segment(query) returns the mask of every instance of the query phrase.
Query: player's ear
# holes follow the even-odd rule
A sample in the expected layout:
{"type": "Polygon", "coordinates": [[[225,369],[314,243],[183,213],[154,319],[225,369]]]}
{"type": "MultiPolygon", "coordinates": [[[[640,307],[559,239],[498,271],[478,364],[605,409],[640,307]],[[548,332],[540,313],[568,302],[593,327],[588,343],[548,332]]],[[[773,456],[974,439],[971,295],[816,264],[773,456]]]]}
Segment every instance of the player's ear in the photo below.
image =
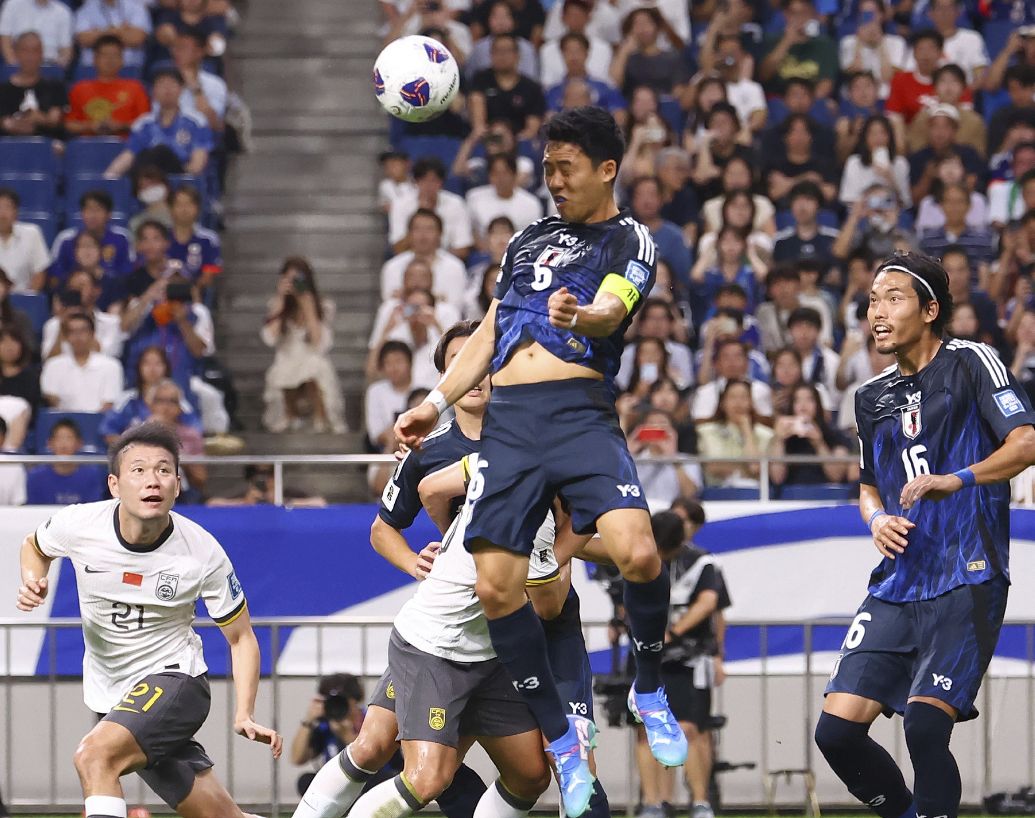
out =
{"type": "Polygon", "coordinates": [[[120,496],[118,488],[118,477],[114,474],[109,474],[107,478],[107,485],[112,497],[118,500],[120,496]]]}
{"type": "Polygon", "coordinates": [[[932,300],[927,303],[924,313],[923,319],[925,323],[932,324],[936,321],[938,316],[940,313],[940,306],[939,302],[935,300],[932,300]]]}
{"type": "Polygon", "coordinates": [[[610,183],[614,182],[617,176],[618,165],[616,161],[612,159],[602,161],[598,167],[598,171],[601,175],[604,182],[606,183],[610,183]]]}

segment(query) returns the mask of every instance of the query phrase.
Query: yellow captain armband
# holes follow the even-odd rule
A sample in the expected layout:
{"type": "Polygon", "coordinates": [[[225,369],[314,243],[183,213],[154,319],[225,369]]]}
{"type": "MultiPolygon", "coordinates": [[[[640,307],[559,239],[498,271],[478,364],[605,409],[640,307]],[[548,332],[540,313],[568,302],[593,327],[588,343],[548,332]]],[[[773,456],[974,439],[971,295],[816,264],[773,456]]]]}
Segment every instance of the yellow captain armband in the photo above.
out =
{"type": "Polygon", "coordinates": [[[640,292],[635,285],[621,275],[610,273],[603,279],[598,292],[607,292],[616,295],[626,307],[628,312],[631,312],[641,296],[640,292]]]}
{"type": "Polygon", "coordinates": [[[469,455],[465,455],[460,461],[462,470],[464,486],[467,487],[471,477],[471,466],[469,458],[469,455]]]}

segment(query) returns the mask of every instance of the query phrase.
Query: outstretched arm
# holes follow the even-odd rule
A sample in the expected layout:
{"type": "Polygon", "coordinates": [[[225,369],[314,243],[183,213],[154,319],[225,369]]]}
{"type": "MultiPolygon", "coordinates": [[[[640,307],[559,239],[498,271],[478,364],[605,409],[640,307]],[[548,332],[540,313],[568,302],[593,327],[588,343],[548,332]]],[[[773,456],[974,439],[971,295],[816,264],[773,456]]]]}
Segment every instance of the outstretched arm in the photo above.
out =
{"type": "Polygon", "coordinates": [[[260,655],[258,643],[251,625],[248,611],[245,607],[239,616],[221,628],[223,634],[230,646],[236,704],[234,720],[234,732],[251,740],[270,745],[274,759],[279,757],[282,750],[283,739],[275,730],[256,723],[253,717],[259,679],[260,655]]]}

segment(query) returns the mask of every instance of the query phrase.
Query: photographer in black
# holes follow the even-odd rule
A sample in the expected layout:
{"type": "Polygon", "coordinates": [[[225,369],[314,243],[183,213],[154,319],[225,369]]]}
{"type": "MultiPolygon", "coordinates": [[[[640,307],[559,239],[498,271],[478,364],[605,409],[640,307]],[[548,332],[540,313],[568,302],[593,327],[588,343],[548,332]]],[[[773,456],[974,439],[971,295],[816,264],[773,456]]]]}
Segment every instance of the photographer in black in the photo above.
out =
{"type": "MultiPolygon", "coordinates": [[[[342,751],[357,736],[363,720],[362,704],[365,700],[362,685],[355,676],[345,673],[337,673],[322,677],[318,683],[317,695],[313,699],[291,743],[290,757],[293,764],[300,766],[316,760],[322,765],[342,751]]],[[[298,782],[298,791],[300,795],[304,794],[314,774],[310,773],[301,776],[298,782]]]]}
{"type": "MultiPolygon", "coordinates": [[[[704,509],[693,501],[682,501],[677,510],[660,512],[652,516],[652,529],[662,559],[669,568],[671,583],[669,624],[662,656],[662,678],[671,708],[688,739],[689,753],[684,769],[688,788],[691,794],[691,818],[713,818],[709,795],[713,756],[709,728],[713,687],[721,682],[721,640],[717,621],[730,601],[720,569],[712,555],[692,545],[692,537],[705,523],[704,509]]],[[[639,765],[644,785],[644,815],[659,814],[665,811],[661,804],[672,791],[670,772],[660,768],[648,754],[638,752],[639,765]],[[652,779],[656,786],[658,801],[652,804],[648,797],[652,779]]]]}

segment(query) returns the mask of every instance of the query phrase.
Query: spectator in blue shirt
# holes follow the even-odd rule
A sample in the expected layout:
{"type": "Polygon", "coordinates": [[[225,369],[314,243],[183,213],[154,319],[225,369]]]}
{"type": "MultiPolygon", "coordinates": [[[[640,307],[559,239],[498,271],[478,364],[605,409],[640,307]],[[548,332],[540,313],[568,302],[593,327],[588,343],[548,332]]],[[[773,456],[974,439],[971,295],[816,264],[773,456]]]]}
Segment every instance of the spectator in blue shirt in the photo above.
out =
{"type": "MultiPolygon", "coordinates": [[[[65,505],[98,501],[108,496],[105,486],[106,480],[106,469],[96,464],[77,465],[74,461],[36,466],[28,471],[26,489],[28,505],[65,505]]],[[[52,454],[63,457],[73,457],[83,448],[83,440],[81,432],[74,420],[66,418],[56,422],[48,435],[47,447],[52,454]]]]}
{"type": "Polygon", "coordinates": [[[565,80],[551,87],[546,93],[546,101],[547,111],[552,113],[562,109],[565,89],[569,81],[576,78],[584,81],[589,90],[590,104],[607,109],[614,116],[620,127],[624,128],[627,118],[627,106],[625,100],[617,88],[610,84],[589,76],[587,65],[590,46],[589,40],[584,34],[577,32],[568,32],[560,39],[560,49],[565,68],[565,80]]]}
{"type": "Polygon", "coordinates": [[[220,239],[218,234],[197,224],[200,215],[202,201],[199,191],[192,185],[182,185],[174,191],[171,198],[172,227],[168,257],[181,262],[183,275],[202,288],[206,288],[223,269],[220,239]]]}
{"type": "Polygon", "coordinates": [[[964,184],[948,184],[943,186],[937,200],[945,215],[945,224],[941,227],[924,232],[919,243],[922,251],[936,258],[941,258],[949,246],[962,247],[967,256],[971,269],[979,271],[981,280],[987,278],[987,268],[995,259],[994,236],[988,228],[968,225],[966,219],[971,203],[970,193],[964,184]]]}
{"type": "Polygon", "coordinates": [[[151,18],[145,4],[132,0],[86,0],[75,14],[75,29],[76,41],[80,49],[80,66],[94,66],[93,47],[97,40],[104,35],[115,35],[125,47],[123,55],[125,67],[143,68],[145,55],[144,46],[151,31],[151,18]]]}
{"type": "Polygon", "coordinates": [[[661,217],[662,198],[660,184],[656,178],[644,176],[634,180],[629,187],[628,200],[630,208],[635,218],[648,227],[657,246],[658,254],[670,267],[676,291],[684,294],[688,291],[690,284],[689,275],[691,263],[691,255],[683,239],[683,234],[679,227],[661,217]]]}
{"type": "Polygon", "coordinates": [[[179,100],[185,86],[182,74],[176,68],[166,67],[155,71],[153,91],[155,110],[140,117],[133,125],[125,148],[109,165],[105,175],[112,178],[123,176],[135,163],[142,163],[141,154],[146,155],[150,162],[158,165],[168,172],[201,175],[205,171],[213,144],[213,134],[205,119],[199,115],[181,111],[179,100]]]}
{"type": "MultiPolygon", "coordinates": [[[[52,248],[49,273],[53,289],[61,289],[70,272],[76,268],[76,242],[81,233],[89,233],[99,242],[101,251],[100,264],[105,279],[118,282],[130,273],[135,262],[132,239],[126,228],[111,224],[111,217],[114,205],[111,195],[105,190],[94,190],[83,193],[79,201],[82,229],[68,228],[57,235],[52,248]]],[[[107,282],[102,282],[102,288],[108,290],[107,282]]]]}

